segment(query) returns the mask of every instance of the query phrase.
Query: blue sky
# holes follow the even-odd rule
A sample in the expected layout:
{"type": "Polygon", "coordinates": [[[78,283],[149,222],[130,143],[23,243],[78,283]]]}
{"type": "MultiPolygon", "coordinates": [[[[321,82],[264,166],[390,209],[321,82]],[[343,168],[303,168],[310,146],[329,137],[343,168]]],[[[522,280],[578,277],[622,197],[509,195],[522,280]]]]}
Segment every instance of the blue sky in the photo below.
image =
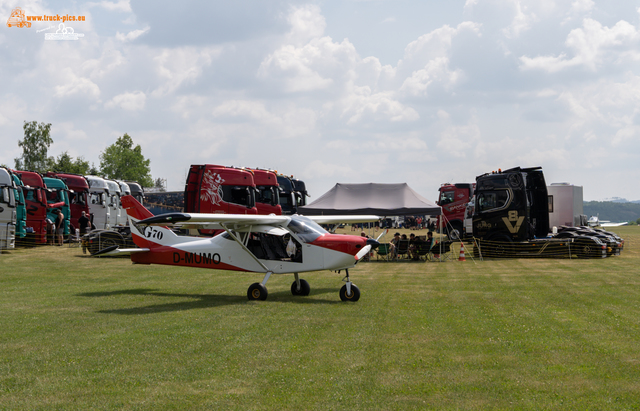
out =
{"type": "Polygon", "coordinates": [[[543,166],[548,183],[567,182],[583,186],[585,200],[600,200],[616,196],[640,200],[640,1],[546,0],[465,0],[444,2],[427,0],[329,1],[240,0],[232,2],[106,1],[0,1],[0,19],[6,22],[13,8],[20,7],[29,15],[85,15],[87,21],[66,24],[85,36],[75,41],[47,41],[44,34],[56,32],[51,22],[35,22],[30,29],[4,26],[0,29],[0,143],[0,163],[13,166],[24,121],[52,122],[51,156],[66,152],[98,164],[100,153],[126,131],[151,161],[153,178],[166,178],[170,190],[182,190],[189,164],[212,163],[239,166],[272,168],[305,180],[314,200],[338,182],[406,182],[422,195],[434,201],[440,183],[474,181],[476,176],[499,168],[543,166]]]}

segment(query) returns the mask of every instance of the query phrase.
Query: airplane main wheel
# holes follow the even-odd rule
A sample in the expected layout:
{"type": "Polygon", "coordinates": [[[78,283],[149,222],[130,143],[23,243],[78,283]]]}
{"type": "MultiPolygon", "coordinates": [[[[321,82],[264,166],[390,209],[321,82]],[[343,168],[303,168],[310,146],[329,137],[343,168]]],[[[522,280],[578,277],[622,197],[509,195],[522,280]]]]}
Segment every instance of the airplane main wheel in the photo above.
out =
{"type": "Polygon", "coordinates": [[[247,295],[249,300],[266,300],[268,295],[267,291],[266,286],[260,283],[254,283],[248,288],[247,295]]]}
{"type": "Polygon", "coordinates": [[[300,290],[298,290],[296,281],[293,282],[291,288],[292,295],[297,296],[308,296],[310,292],[310,287],[309,283],[305,280],[304,279],[300,279],[300,290]]]}
{"type": "Polygon", "coordinates": [[[351,284],[351,296],[347,295],[347,286],[345,285],[341,288],[339,293],[340,295],[340,299],[343,301],[350,301],[355,302],[359,300],[360,296],[360,292],[358,288],[358,287],[353,284],[351,284]]]}

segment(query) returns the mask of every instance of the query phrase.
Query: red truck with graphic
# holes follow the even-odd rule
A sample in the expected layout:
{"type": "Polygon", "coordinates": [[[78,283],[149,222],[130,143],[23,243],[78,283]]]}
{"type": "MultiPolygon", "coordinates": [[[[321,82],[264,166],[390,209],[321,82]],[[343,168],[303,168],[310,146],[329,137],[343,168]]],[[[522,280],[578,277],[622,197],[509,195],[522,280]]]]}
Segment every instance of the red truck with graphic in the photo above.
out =
{"type": "Polygon", "coordinates": [[[460,239],[464,232],[464,223],[466,206],[474,194],[476,183],[458,183],[454,184],[446,183],[439,188],[439,201],[436,203],[442,207],[442,215],[437,218],[445,218],[441,223],[438,219],[438,227],[442,226],[444,232],[452,239],[460,239]]]}

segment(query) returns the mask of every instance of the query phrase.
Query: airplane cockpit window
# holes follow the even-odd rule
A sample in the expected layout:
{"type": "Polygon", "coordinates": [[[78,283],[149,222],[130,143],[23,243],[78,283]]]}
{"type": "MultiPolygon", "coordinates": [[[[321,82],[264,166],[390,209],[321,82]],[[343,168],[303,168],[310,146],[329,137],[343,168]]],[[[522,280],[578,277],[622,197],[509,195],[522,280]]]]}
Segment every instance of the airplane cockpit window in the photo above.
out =
{"type": "Polygon", "coordinates": [[[315,241],[318,238],[327,233],[328,232],[313,221],[305,217],[299,216],[294,216],[288,224],[288,228],[300,238],[303,242],[308,243],[315,241]]]}

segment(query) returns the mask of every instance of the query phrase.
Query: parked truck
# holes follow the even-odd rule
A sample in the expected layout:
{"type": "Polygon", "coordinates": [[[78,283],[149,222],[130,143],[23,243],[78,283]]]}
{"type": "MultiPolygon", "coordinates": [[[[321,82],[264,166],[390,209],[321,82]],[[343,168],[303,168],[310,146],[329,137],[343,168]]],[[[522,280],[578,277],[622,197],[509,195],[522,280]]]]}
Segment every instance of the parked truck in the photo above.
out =
{"type": "Polygon", "coordinates": [[[298,207],[301,206],[306,205],[306,198],[308,195],[305,184],[302,180],[297,179],[292,176],[282,175],[284,174],[277,174],[277,179],[279,186],[279,199],[283,214],[288,215],[297,213],[298,207]]]}
{"type": "Polygon", "coordinates": [[[40,174],[32,171],[21,171],[17,170],[13,172],[19,177],[22,182],[27,214],[26,227],[27,234],[25,241],[26,244],[47,244],[47,212],[48,206],[46,192],[46,186],[40,174]]]}
{"type": "Polygon", "coordinates": [[[0,249],[11,249],[15,248],[15,238],[17,217],[15,191],[14,192],[15,185],[11,174],[7,169],[0,167],[0,249]]]}
{"type": "Polygon", "coordinates": [[[276,215],[282,215],[282,208],[279,201],[279,188],[276,171],[261,169],[251,169],[254,175],[254,181],[256,188],[256,203],[257,213],[263,215],[275,214],[276,215]]]}
{"type": "Polygon", "coordinates": [[[474,250],[474,254],[492,257],[568,257],[597,258],[620,254],[625,242],[613,233],[591,230],[586,227],[580,229],[563,227],[559,227],[557,233],[549,233],[549,201],[547,188],[541,167],[525,168],[516,167],[508,170],[484,174],[476,178],[475,207],[472,224],[476,246],[474,250]]]}
{"type": "Polygon", "coordinates": [[[89,186],[87,180],[84,176],[76,174],[66,173],[46,172],[47,177],[57,178],[63,181],[66,185],[68,189],[68,193],[70,210],[70,232],[75,234],[75,230],[80,228],[79,227],[78,219],[82,216],[83,211],[89,219],[91,215],[91,211],[89,207],[89,186]]]}
{"type": "Polygon", "coordinates": [[[438,217],[437,226],[443,228],[443,232],[448,235],[450,239],[459,239],[467,232],[464,228],[466,206],[473,197],[476,184],[470,183],[458,183],[454,184],[446,183],[439,188],[439,192],[437,204],[442,207],[442,214],[438,217]]]}
{"type": "Polygon", "coordinates": [[[143,189],[141,185],[137,182],[130,181],[126,181],[126,182],[130,189],[131,190],[131,194],[136,200],[142,204],[144,204],[145,198],[145,194],[143,189]]]}
{"type": "Polygon", "coordinates": [[[18,176],[10,170],[6,170],[11,174],[14,184],[14,195],[16,202],[16,226],[15,230],[16,246],[20,245],[26,236],[26,223],[27,217],[26,204],[24,195],[22,182],[18,176]]]}
{"type": "Polygon", "coordinates": [[[208,164],[203,165],[191,165],[185,186],[184,197],[184,211],[198,213],[248,214],[257,214],[255,195],[256,188],[253,173],[247,169],[208,164]]]}
{"type": "MultiPolygon", "coordinates": [[[[58,211],[62,211],[64,217],[63,222],[63,234],[66,238],[70,233],[70,220],[71,216],[70,209],[70,203],[68,194],[69,190],[65,183],[61,180],[57,178],[47,177],[42,177],[46,187],[47,207],[47,218],[52,221],[55,222],[57,218],[58,211]]],[[[60,227],[56,227],[57,231],[60,227]]]]}

